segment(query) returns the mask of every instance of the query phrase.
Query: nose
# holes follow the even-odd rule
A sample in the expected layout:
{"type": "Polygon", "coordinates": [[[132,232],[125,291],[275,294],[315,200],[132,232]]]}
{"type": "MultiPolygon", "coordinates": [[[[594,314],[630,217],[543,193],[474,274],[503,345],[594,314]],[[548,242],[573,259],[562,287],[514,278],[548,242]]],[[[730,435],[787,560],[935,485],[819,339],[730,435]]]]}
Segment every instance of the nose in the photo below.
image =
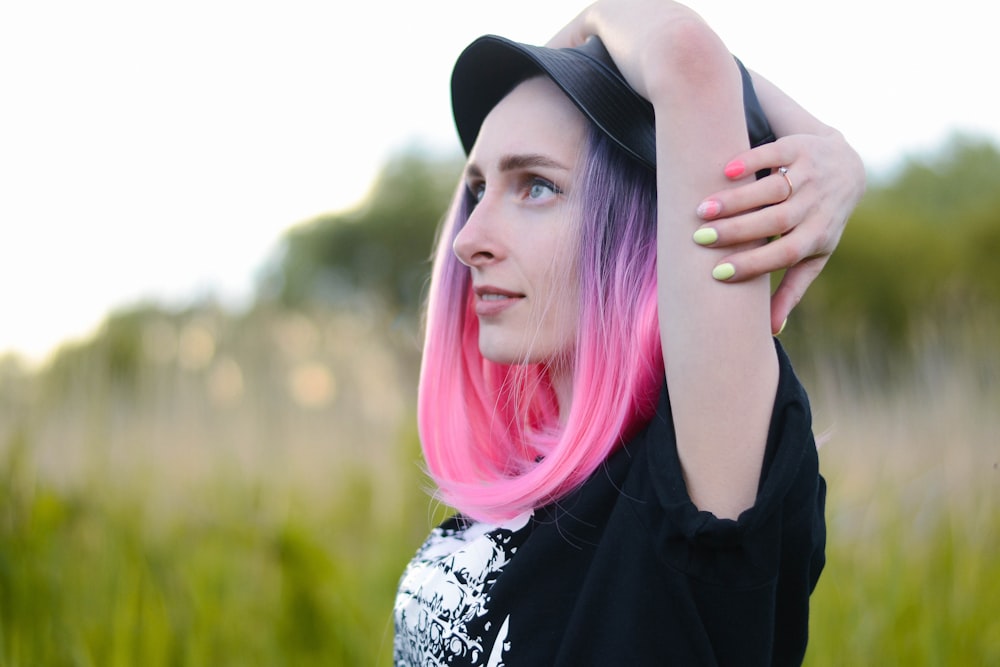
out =
{"type": "Polygon", "coordinates": [[[464,225],[459,231],[453,243],[453,251],[458,259],[465,265],[471,267],[478,267],[500,259],[503,255],[503,246],[499,237],[496,223],[497,217],[496,204],[491,196],[487,193],[474,207],[464,225]]]}

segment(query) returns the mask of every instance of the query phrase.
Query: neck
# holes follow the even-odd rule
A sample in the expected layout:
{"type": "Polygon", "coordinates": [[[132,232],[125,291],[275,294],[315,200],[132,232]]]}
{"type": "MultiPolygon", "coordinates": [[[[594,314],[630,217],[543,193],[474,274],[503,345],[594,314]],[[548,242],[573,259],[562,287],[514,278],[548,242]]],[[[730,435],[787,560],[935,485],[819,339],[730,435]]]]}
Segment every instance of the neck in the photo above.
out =
{"type": "Polygon", "coordinates": [[[559,407],[559,420],[561,424],[565,424],[570,412],[573,395],[573,372],[571,367],[567,364],[560,364],[550,368],[550,381],[555,392],[559,407]]]}

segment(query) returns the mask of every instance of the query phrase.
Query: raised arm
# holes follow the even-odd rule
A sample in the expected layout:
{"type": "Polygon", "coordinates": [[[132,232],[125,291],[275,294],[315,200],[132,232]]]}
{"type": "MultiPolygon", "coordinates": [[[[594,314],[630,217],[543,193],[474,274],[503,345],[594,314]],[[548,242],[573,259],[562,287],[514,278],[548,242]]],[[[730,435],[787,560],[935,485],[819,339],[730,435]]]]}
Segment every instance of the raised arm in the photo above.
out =
{"type": "Polygon", "coordinates": [[[658,237],[658,274],[661,335],[679,453],[689,493],[697,508],[733,519],[754,502],[777,380],[777,363],[769,325],[769,287],[766,275],[730,286],[720,281],[717,267],[731,250],[701,249],[691,239],[700,222],[695,212],[704,193],[720,190],[728,185],[722,169],[730,157],[748,148],[739,73],[734,60],[717,36],[695,13],[677,3],[647,0],[609,0],[592,5],[557,37],[557,45],[573,44],[591,34],[599,34],[629,83],[652,102],[656,113],[659,218],[658,237]]]}

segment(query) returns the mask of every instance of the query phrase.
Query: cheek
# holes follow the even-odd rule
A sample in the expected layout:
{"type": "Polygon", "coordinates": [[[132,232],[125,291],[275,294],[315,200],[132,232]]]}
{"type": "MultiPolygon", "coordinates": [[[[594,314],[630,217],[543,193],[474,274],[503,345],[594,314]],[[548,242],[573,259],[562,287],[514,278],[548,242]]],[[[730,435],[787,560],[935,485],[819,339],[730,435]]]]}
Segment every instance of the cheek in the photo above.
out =
{"type": "Polygon", "coordinates": [[[578,242],[576,235],[568,231],[558,239],[553,249],[552,261],[552,281],[556,288],[556,296],[563,319],[571,319],[575,322],[578,318],[579,309],[580,279],[580,266],[578,242]]]}
{"type": "Polygon", "coordinates": [[[580,318],[580,289],[577,271],[578,265],[576,261],[561,261],[554,263],[552,270],[551,289],[550,293],[551,307],[548,319],[554,328],[557,335],[566,342],[575,340],[580,318]]]}
{"type": "Polygon", "coordinates": [[[580,321],[580,296],[578,286],[575,282],[571,285],[568,285],[566,290],[562,296],[559,309],[559,317],[560,323],[565,335],[568,339],[575,340],[580,321]]]}

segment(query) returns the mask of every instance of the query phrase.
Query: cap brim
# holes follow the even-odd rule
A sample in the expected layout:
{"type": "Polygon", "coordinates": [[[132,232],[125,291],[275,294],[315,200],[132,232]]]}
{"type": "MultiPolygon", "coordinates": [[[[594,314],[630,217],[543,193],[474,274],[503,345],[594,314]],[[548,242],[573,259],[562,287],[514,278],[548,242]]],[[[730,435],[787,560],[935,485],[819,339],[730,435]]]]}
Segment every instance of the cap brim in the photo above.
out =
{"type": "Polygon", "coordinates": [[[453,113],[461,143],[466,153],[471,151],[485,118],[497,103],[521,82],[538,74],[545,74],[555,82],[586,117],[636,159],[655,169],[655,129],[652,105],[636,93],[624,80],[599,40],[594,38],[577,48],[557,49],[522,44],[494,35],[487,35],[476,40],[463,51],[454,67],[451,83],[453,113]]]}

